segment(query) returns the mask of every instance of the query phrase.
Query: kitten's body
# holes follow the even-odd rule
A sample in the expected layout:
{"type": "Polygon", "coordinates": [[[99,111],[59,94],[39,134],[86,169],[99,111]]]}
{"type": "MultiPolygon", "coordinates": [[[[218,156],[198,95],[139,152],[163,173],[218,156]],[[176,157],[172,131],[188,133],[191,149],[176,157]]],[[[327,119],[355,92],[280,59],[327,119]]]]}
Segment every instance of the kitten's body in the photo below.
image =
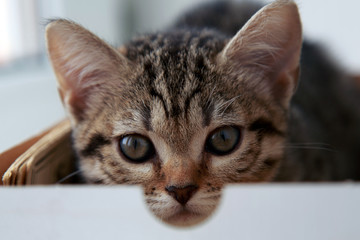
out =
{"type": "Polygon", "coordinates": [[[296,5],[290,1],[279,1],[259,11],[236,35],[236,32],[257,9],[257,5],[249,5],[242,19],[234,7],[227,7],[226,2],[221,6],[220,17],[228,16],[227,20],[217,17],[217,21],[211,20],[218,10],[210,6],[204,11],[190,13],[174,27],[167,31],[138,37],[117,51],[81,27],[71,22],[60,20],[50,24],[47,31],[49,53],[59,82],[60,94],[72,120],[75,149],[79,157],[79,165],[85,179],[91,183],[114,184],[141,184],[144,188],[147,203],[154,213],[165,221],[177,225],[190,225],[201,221],[213,211],[218,203],[222,187],[228,183],[282,180],[339,180],[359,178],[359,152],[354,141],[359,141],[358,112],[351,105],[353,99],[360,96],[341,78],[346,78],[311,46],[305,45],[302,60],[302,78],[298,90],[289,107],[289,102],[297,83],[301,43],[301,27],[296,5]],[[324,99],[333,108],[325,111],[324,99]],[[335,94],[334,89],[344,89],[345,93],[335,94]]]}
{"type": "Polygon", "coordinates": [[[353,78],[346,74],[328,58],[324,52],[318,46],[305,43],[303,45],[299,88],[292,99],[288,127],[288,145],[285,160],[278,176],[278,180],[307,181],[331,181],[360,180],[360,104],[360,91],[353,78]]]}

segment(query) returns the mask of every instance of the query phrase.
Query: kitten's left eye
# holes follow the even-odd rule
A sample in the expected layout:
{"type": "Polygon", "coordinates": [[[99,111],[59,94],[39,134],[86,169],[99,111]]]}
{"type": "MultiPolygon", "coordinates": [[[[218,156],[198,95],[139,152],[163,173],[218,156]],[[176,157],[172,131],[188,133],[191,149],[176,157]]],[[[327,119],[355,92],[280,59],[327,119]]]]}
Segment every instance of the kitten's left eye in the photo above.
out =
{"type": "Polygon", "coordinates": [[[215,155],[219,155],[219,156],[228,154],[232,152],[238,145],[240,141],[241,137],[241,135],[240,130],[236,127],[230,126],[226,126],[217,129],[211,133],[206,142],[206,146],[205,147],[207,151],[215,155]]]}
{"type": "Polygon", "coordinates": [[[119,142],[119,148],[122,154],[130,161],[134,163],[142,163],[150,159],[154,155],[155,151],[153,146],[150,140],[147,138],[143,136],[135,134],[131,135],[127,135],[121,138],[119,142]]]}

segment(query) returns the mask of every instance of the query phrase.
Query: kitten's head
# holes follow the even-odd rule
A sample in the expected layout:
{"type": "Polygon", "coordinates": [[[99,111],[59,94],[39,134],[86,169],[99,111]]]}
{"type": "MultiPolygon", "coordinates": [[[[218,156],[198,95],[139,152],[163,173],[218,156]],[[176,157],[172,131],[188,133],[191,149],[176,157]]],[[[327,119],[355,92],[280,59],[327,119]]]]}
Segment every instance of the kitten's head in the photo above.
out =
{"type": "Polygon", "coordinates": [[[112,184],[137,184],[142,185],[149,208],[162,220],[171,224],[185,226],[197,223],[208,217],[218,204],[223,186],[228,183],[270,181],[275,174],[283,154],[283,144],[286,127],[286,115],[289,102],[297,83],[299,57],[301,46],[301,26],[296,5],[289,1],[278,1],[262,9],[231,39],[227,39],[220,34],[207,30],[199,32],[181,30],[140,37],[118,50],[113,48],[88,31],[73,22],[62,20],[54,21],[47,26],[47,40],[49,55],[58,80],[60,96],[72,122],[74,143],[79,159],[79,165],[84,177],[89,183],[112,184]]]}

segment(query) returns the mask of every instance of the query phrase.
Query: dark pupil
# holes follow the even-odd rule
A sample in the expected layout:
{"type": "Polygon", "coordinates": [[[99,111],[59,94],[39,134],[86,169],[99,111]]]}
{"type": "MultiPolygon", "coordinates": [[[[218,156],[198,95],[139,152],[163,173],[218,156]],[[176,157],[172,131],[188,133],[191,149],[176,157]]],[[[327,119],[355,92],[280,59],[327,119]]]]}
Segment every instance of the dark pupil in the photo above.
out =
{"type": "Polygon", "coordinates": [[[224,127],[219,129],[211,135],[208,143],[209,151],[211,152],[219,155],[226,154],[232,151],[236,146],[239,140],[239,131],[237,128],[231,127],[224,127]]]}
{"type": "Polygon", "coordinates": [[[151,149],[152,147],[150,142],[146,138],[139,136],[134,135],[136,136],[126,136],[120,140],[120,148],[125,157],[126,157],[130,160],[140,162],[148,159],[146,159],[151,153],[151,149]]]}

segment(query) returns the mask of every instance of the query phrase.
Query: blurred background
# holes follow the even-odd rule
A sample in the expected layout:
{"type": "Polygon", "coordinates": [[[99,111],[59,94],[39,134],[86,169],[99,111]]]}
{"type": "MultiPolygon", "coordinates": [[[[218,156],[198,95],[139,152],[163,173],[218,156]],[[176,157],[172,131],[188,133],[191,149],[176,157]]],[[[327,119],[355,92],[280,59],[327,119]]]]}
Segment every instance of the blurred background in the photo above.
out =
{"type": "MultiPolygon", "coordinates": [[[[209,0],[99,0],[0,0],[0,152],[39,132],[64,118],[65,115],[56,90],[56,82],[46,55],[44,40],[44,27],[48,19],[59,18],[66,18],[74,20],[89,29],[114,46],[118,46],[127,41],[133,36],[139,33],[160,30],[166,27],[184,11],[195,5],[209,0]]],[[[360,32],[358,26],[360,22],[360,1],[356,0],[297,0],[302,18],[305,37],[324,45],[331,55],[348,71],[353,74],[360,74],[360,32]]],[[[261,1],[266,3],[271,1],[261,1]]]]}

